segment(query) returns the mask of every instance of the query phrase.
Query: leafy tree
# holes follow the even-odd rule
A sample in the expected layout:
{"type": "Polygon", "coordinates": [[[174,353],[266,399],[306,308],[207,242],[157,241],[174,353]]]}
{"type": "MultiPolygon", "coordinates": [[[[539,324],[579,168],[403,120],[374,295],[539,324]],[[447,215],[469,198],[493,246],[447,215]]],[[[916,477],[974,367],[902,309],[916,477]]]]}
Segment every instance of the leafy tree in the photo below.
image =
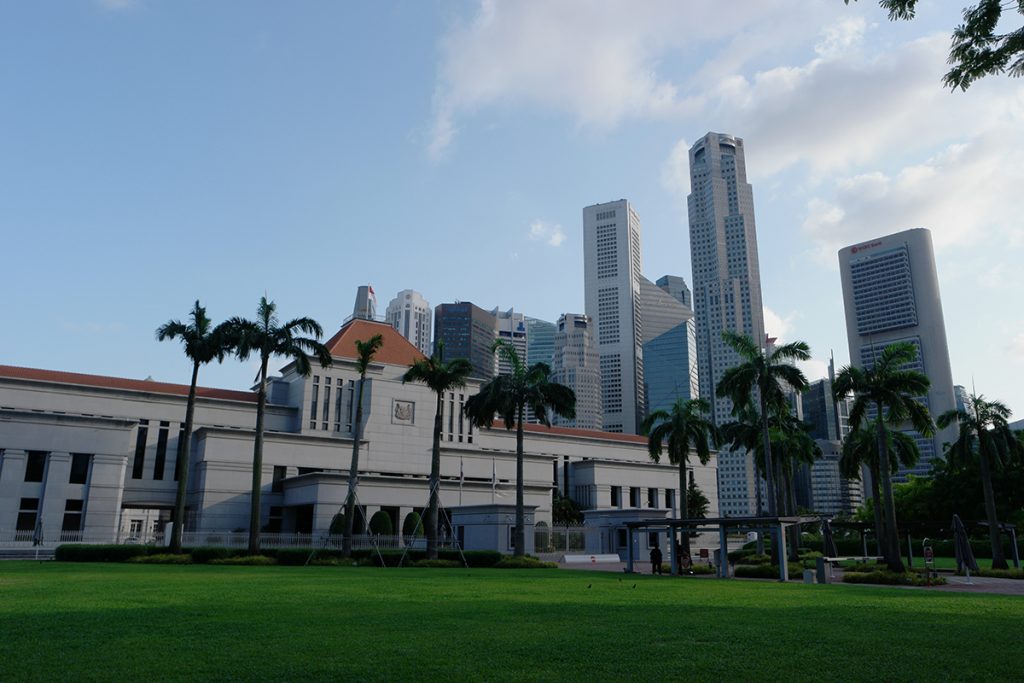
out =
{"type": "MultiPolygon", "coordinates": [[[[1005,33],[997,32],[1004,11],[1014,10],[1024,16],[1024,3],[1020,0],[980,0],[963,10],[963,22],[954,29],[948,62],[952,66],[944,77],[944,84],[951,89],[959,88],[964,91],[975,81],[989,75],[1006,73],[1013,77],[1024,76],[1024,26],[1005,33]]],[[[914,18],[918,0],[880,0],[879,5],[888,11],[890,20],[909,20],[914,18]]],[[[851,0],[843,0],[847,5],[851,0]]]]}
{"type": "Polygon", "coordinates": [[[312,373],[311,355],[325,368],[331,366],[331,356],[329,350],[317,340],[323,335],[321,326],[313,319],[306,317],[296,318],[281,325],[276,314],[276,305],[263,296],[258,304],[256,320],[251,320],[235,317],[228,321],[228,332],[240,360],[247,360],[250,355],[256,355],[260,361],[257,392],[258,396],[253,459],[251,503],[248,548],[249,555],[259,554],[261,509],[262,465],[264,434],[264,422],[267,391],[268,366],[271,356],[281,356],[292,360],[299,375],[307,377],[312,373]],[[298,336],[304,334],[312,337],[298,336]]]}
{"type": "Polygon", "coordinates": [[[417,381],[425,384],[436,394],[436,404],[433,433],[431,465],[429,480],[429,502],[426,521],[427,553],[429,559],[438,559],[437,543],[440,467],[440,447],[443,421],[443,398],[445,393],[465,386],[466,380],[472,372],[472,366],[468,360],[460,358],[445,364],[443,358],[443,343],[439,341],[432,357],[418,359],[412,364],[403,377],[403,382],[417,381]]]}
{"type": "Polygon", "coordinates": [[[362,403],[367,371],[374,356],[383,344],[382,334],[377,334],[365,341],[356,339],[355,344],[357,353],[356,366],[360,377],[356,397],[356,409],[353,427],[353,442],[348,483],[348,491],[345,506],[345,515],[346,525],[342,542],[342,553],[344,557],[350,557],[352,548],[352,540],[355,516],[356,489],[358,480],[359,454],[362,437],[363,409],[362,403]]]}
{"type": "Polygon", "coordinates": [[[539,363],[527,367],[511,344],[498,338],[491,348],[506,360],[511,368],[511,373],[497,376],[482,385],[478,394],[470,397],[464,407],[465,415],[478,427],[491,427],[496,415],[501,416],[507,430],[516,429],[516,523],[514,556],[525,555],[525,532],[523,450],[523,421],[528,407],[542,424],[550,426],[549,411],[568,419],[575,418],[575,396],[571,388],[550,380],[551,369],[547,364],[539,363]]]}
{"type": "Polygon", "coordinates": [[[191,438],[193,430],[197,383],[200,366],[215,360],[221,362],[233,349],[225,322],[215,327],[206,315],[206,310],[197,299],[190,314],[191,322],[186,324],[176,320],[169,321],[156,330],[157,340],[179,339],[183,342],[186,356],[192,361],[193,367],[185,417],[183,441],[179,446],[177,469],[178,478],[170,552],[177,554],[181,553],[187,483],[189,471],[191,438]]]}
{"type": "Polygon", "coordinates": [[[563,526],[578,524],[583,521],[583,514],[579,505],[570,497],[562,494],[556,488],[553,492],[552,505],[552,524],[563,526]]]}
{"type": "Polygon", "coordinates": [[[977,457],[979,463],[984,500],[985,513],[988,524],[992,548],[992,569],[1008,569],[1001,540],[993,486],[993,471],[1001,469],[1004,461],[1014,451],[1017,455],[1022,448],[1007,424],[1012,411],[1000,401],[988,401],[982,396],[971,394],[965,410],[953,410],[945,412],[937,418],[937,425],[942,429],[954,424],[959,424],[959,435],[956,441],[948,447],[947,454],[948,460],[955,465],[968,462],[977,457]]]}
{"type": "MultiPolygon", "coordinates": [[[[734,414],[754,404],[756,395],[760,410],[759,415],[763,418],[773,413],[779,415],[790,412],[786,392],[787,388],[800,392],[807,388],[808,383],[803,373],[791,362],[810,359],[809,347],[805,342],[797,341],[767,350],[763,349],[749,337],[730,331],[722,331],[723,340],[740,356],[740,364],[727,370],[723,375],[716,388],[716,394],[720,397],[728,398],[734,403],[734,414]]],[[[768,419],[762,419],[761,423],[768,496],[768,515],[777,517],[778,501],[768,419]]]]}
{"type": "MultiPolygon", "coordinates": [[[[666,446],[669,463],[679,466],[679,490],[680,500],[679,509],[684,515],[689,515],[687,475],[687,465],[692,450],[703,465],[710,460],[710,446],[719,447],[721,443],[721,435],[717,427],[709,420],[704,417],[710,410],[710,404],[704,399],[687,399],[679,398],[669,411],[657,410],[649,414],[641,423],[641,433],[648,436],[648,451],[652,460],[659,463],[663,450],[666,446]]],[[[684,551],[689,552],[688,537],[684,534],[684,551]]]]}
{"type": "Polygon", "coordinates": [[[691,519],[701,519],[705,518],[710,508],[710,501],[696,483],[692,470],[689,474],[689,480],[686,497],[687,513],[687,517],[691,519]]]}
{"type": "Polygon", "coordinates": [[[899,546],[899,537],[892,492],[890,448],[893,438],[889,433],[893,428],[907,424],[924,436],[930,436],[935,432],[927,407],[914,398],[926,394],[930,385],[928,377],[916,370],[903,368],[917,359],[917,347],[907,342],[897,342],[882,349],[871,368],[843,367],[837,376],[833,388],[834,399],[838,400],[853,393],[854,398],[848,421],[852,430],[858,429],[867,422],[873,422],[878,451],[879,472],[884,474],[881,478],[883,513],[882,520],[884,527],[881,531],[883,555],[891,571],[904,572],[899,546]],[[869,420],[868,415],[873,409],[874,417],[869,420]]]}
{"type": "MultiPolygon", "coordinates": [[[[871,506],[878,548],[881,553],[885,529],[880,489],[881,475],[877,433],[873,425],[852,430],[844,439],[839,466],[841,475],[848,479],[860,480],[863,467],[870,472],[871,506]]],[[[898,471],[900,466],[909,468],[918,462],[920,456],[918,447],[913,438],[904,433],[886,429],[885,433],[888,451],[897,457],[890,458],[890,476],[898,471]]]]}

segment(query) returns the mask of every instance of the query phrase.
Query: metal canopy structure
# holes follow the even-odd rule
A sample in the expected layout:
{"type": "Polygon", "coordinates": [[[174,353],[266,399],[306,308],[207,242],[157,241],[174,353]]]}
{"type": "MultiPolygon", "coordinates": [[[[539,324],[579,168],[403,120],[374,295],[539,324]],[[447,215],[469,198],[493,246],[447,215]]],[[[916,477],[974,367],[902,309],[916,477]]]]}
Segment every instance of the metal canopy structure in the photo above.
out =
{"type": "MultiPolygon", "coordinates": [[[[633,572],[633,541],[635,532],[662,532],[671,533],[674,539],[674,532],[717,531],[719,536],[720,554],[718,569],[718,578],[728,578],[728,562],[727,533],[759,531],[777,531],[779,540],[779,557],[780,581],[788,581],[788,566],[786,554],[786,527],[820,522],[820,517],[802,516],[770,517],[757,516],[755,517],[731,517],[643,520],[625,523],[629,536],[627,547],[627,564],[626,571],[633,572]]],[[[675,543],[669,543],[672,575],[677,574],[677,563],[675,543]]]]}

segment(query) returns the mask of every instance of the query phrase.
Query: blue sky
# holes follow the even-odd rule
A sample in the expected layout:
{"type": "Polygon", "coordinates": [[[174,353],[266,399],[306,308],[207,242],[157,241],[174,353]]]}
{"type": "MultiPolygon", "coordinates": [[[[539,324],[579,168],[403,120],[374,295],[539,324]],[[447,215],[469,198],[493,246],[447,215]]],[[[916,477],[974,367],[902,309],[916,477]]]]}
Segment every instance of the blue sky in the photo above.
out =
{"type": "MultiPolygon", "coordinates": [[[[914,23],[890,23],[875,2],[752,0],[748,2],[578,1],[331,3],[84,0],[42,3],[5,1],[0,3],[0,213],[9,334],[0,336],[0,363],[185,382],[189,371],[177,345],[156,343],[153,330],[200,298],[214,319],[251,314],[264,291],[278,303],[282,317],[314,316],[330,335],[351,312],[356,286],[373,284],[382,310],[399,289],[416,288],[434,305],[455,299],[519,310],[544,319],[583,309],[581,207],[626,196],[643,220],[644,274],[691,276],[685,207],[687,146],[710,129],[745,137],[755,203],[764,296],[770,333],[810,342],[816,359],[806,370],[818,377],[831,349],[840,365],[848,360],[836,251],[842,246],[913,226],[933,229],[955,381],[1024,411],[1024,316],[1019,305],[1024,279],[1024,81],[995,76],[960,94],[942,89],[949,30],[957,23],[962,2],[926,2],[914,23]]],[[[252,365],[229,362],[203,370],[203,384],[244,388],[254,376],[252,365]]]]}

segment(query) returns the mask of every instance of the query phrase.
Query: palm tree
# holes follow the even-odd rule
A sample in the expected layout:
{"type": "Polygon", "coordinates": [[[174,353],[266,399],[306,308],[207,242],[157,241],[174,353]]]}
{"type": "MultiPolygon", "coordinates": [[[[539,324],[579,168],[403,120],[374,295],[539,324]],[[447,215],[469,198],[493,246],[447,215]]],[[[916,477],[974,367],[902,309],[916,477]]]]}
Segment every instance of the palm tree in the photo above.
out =
{"type": "MultiPolygon", "coordinates": [[[[678,398],[669,411],[657,410],[649,414],[641,423],[641,434],[648,435],[648,453],[654,462],[660,462],[663,446],[667,446],[668,462],[679,466],[679,507],[681,518],[689,515],[688,499],[687,466],[691,450],[695,452],[702,465],[706,465],[710,458],[710,446],[717,448],[721,445],[721,436],[717,427],[703,416],[710,411],[710,404],[704,399],[688,399],[678,398]]],[[[684,552],[689,552],[689,535],[683,533],[684,552]]]]}
{"type": "Polygon", "coordinates": [[[914,398],[925,395],[930,385],[928,377],[919,371],[902,368],[917,359],[917,348],[909,342],[898,342],[889,345],[882,350],[870,368],[843,367],[834,381],[833,394],[837,400],[853,393],[854,398],[849,417],[850,428],[856,430],[867,420],[869,411],[875,411],[872,418],[877,444],[883,501],[883,555],[891,571],[904,572],[899,545],[899,538],[892,492],[890,453],[889,445],[893,439],[888,434],[891,428],[908,423],[923,436],[931,436],[934,432],[933,424],[926,406],[914,398]]]}
{"type": "Polygon", "coordinates": [[[219,363],[233,350],[226,331],[226,322],[213,328],[204,308],[197,299],[190,314],[191,322],[186,324],[176,320],[169,321],[157,329],[156,336],[159,341],[180,338],[184,345],[186,356],[194,363],[186,408],[183,441],[179,446],[178,461],[178,480],[170,549],[172,553],[181,553],[187,483],[189,467],[191,438],[193,429],[197,383],[200,366],[216,359],[219,363]]]}
{"type": "Polygon", "coordinates": [[[281,325],[276,314],[276,305],[264,296],[259,301],[256,321],[235,317],[228,321],[229,332],[240,360],[247,360],[250,355],[257,355],[260,360],[257,395],[258,396],[253,457],[252,484],[248,550],[251,556],[259,553],[260,542],[262,459],[264,435],[264,416],[266,403],[268,364],[271,356],[282,356],[293,360],[296,372],[303,377],[308,377],[312,371],[310,355],[314,356],[324,368],[331,366],[331,352],[317,340],[323,335],[321,326],[313,319],[306,317],[296,318],[281,325]],[[314,338],[299,336],[299,334],[311,335],[314,338]]]}
{"type": "MultiPolygon", "coordinates": [[[[877,546],[881,555],[885,532],[880,484],[881,479],[879,466],[878,443],[874,426],[851,431],[844,439],[839,465],[841,475],[848,479],[860,480],[862,468],[866,468],[870,474],[872,503],[877,546]]],[[[915,440],[905,433],[886,429],[889,452],[897,457],[890,458],[890,474],[894,474],[902,467],[911,467],[919,461],[920,454],[915,440]]]]}
{"type": "Polygon", "coordinates": [[[357,390],[355,419],[353,429],[353,441],[351,461],[348,482],[348,491],[345,507],[345,527],[342,543],[342,555],[347,558],[351,555],[355,510],[356,488],[358,476],[359,453],[362,434],[362,420],[363,414],[362,401],[367,370],[374,356],[383,344],[383,338],[381,334],[376,334],[366,341],[355,340],[357,355],[356,366],[360,377],[357,390]]]}
{"type": "MultiPolygon", "coordinates": [[[[808,383],[803,373],[790,362],[810,359],[809,347],[805,342],[797,341],[767,350],[763,349],[749,337],[730,331],[722,331],[723,340],[740,356],[741,364],[729,369],[724,373],[716,388],[716,394],[720,397],[729,398],[738,409],[753,404],[753,395],[757,391],[760,407],[760,416],[764,418],[772,413],[779,414],[789,411],[786,388],[801,392],[807,388],[808,383]]],[[[761,420],[768,498],[768,516],[777,516],[778,504],[777,492],[774,484],[775,474],[773,464],[768,419],[761,420]]]]}
{"type": "Polygon", "coordinates": [[[976,453],[979,461],[985,507],[992,549],[992,569],[1007,569],[1008,565],[1004,555],[996,509],[992,481],[993,469],[999,468],[1009,453],[1021,454],[1024,448],[1009,428],[1008,420],[1012,413],[1006,405],[998,401],[988,401],[982,396],[971,394],[965,410],[951,410],[940,415],[936,421],[938,428],[945,428],[955,423],[959,423],[959,437],[947,450],[948,461],[952,464],[961,466],[972,460],[976,453]]]}
{"type": "Polygon", "coordinates": [[[511,373],[495,377],[481,386],[479,393],[469,398],[464,407],[465,414],[476,427],[490,427],[496,415],[501,416],[507,430],[516,429],[516,522],[514,555],[521,556],[525,554],[525,532],[523,452],[523,421],[528,407],[543,425],[550,426],[548,410],[566,419],[575,418],[575,395],[571,388],[550,380],[551,369],[546,363],[537,363],[528,367],[524,364],[513,346],[505,340],[497,339],[492,346],[492,351],[500,354],[512,368],[511,373]]]}
{"type": "Polygon", "coordinates": [[[439,341],[432,357],[418,359],[410,366],[403,377],[403,382],[416,381],[426,384],[436,395],[436,400],[429,485],[429,503],[427,515],[427,551],[429,559],[437,559],[437,543],[440,469],[440,448],[443,419],[443,398],[445,393],[464,386],[473,369],[471,364],[467,359],[460,358],[447,363],[443,362],[443,343],[439,341]]]}

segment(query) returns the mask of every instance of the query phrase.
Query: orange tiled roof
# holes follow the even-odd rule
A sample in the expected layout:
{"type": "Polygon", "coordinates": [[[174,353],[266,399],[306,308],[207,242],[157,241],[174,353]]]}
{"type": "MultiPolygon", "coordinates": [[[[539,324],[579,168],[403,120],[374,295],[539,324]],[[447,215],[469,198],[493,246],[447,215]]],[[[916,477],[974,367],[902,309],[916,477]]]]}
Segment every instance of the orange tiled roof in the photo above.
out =
{"type": "MultiPolygon", "coordinates": [[[[97,387],[182,396],[188,396],[190,386],[147,380],[139,380],[106,376],[0,365],[0,378],[24,379],[80,386],[97,387]]],[[[197,387],[197,397],[215,399],[256,402],[258,396],[253,392],[201,387],[197,387]]]]}
{"type": "Polygon", "coordinates": [[[383,337],[383,343],[374,357],[375,362],[393,365],[408,366],[417,360],[425,358],[424,354],[389,324],[361,319],[353,319],[344,325],[325,345],[334,357],[354,359],[358,357],[355,345],[356,340],[366,341],[378,333],[383,337]]]}
{"type": "MultiPolygon", "coordinates": [[[[561,427],[554,426],[550,427],[539,424],[524,423],[524,431],[540,434],[546,434],[570,436],[640,444],[647,445],[647,438],[639,435],[584,429],[561,427]]],[[[504,422],[497,418],[494,422],[495,429],[505,427],[504,422]]]]}

